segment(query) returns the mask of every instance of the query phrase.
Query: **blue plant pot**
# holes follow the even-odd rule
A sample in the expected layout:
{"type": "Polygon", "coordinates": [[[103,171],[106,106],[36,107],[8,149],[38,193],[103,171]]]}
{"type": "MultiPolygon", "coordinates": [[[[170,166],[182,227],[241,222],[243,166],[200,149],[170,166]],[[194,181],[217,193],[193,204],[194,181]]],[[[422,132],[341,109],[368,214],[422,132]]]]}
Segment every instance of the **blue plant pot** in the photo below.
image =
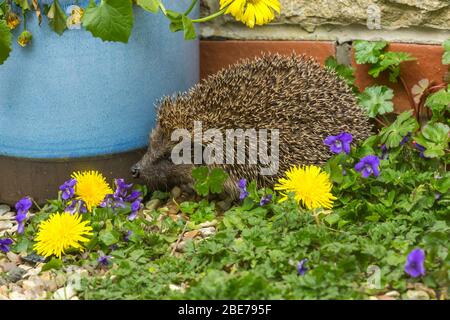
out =
{"type": "MultiPolygon", "coordinates": [[[[152,14],[134,6],[134,26],[128,43],[103,42],[84,29],[78,30],[66,30],[61,37],[51,30],[45,16],[39,28],[34,11],[27,14],[27,28],[33,35],[32,43],[24,49],[17,44],[17,38],[22,30],[22,25],[14,31],[14,45],[10,57],[0,68],[0,177],[0,201],[10,203],[27,194],[41,201],[57,194],[57,185],[66,179],[72,170],[89,169],[100,169],[109,177],[126,177],[132,162],[138,160],[140,154],[133,151],[147,146],[149,132],[155,123],[155,104],[161,97],[186,90],[199,80],[199,54],[198,41],[184,41],[182,32],[170,33],[168,19],[161,14],[152,14]]],[[[168,0],[165,7],[184,12],[190,4],[189,0],[174,1],[168,0]]],[[[64,10],[76,1],[59,0],[64,10]]],[[[89,0],[79,0],[79,5],[85,9],[89,0]]],[[[198,4],[190,16],[198,16],[198,4]]],[[[43,0],[41,4],[54,2],[50,0],[43,0]]]]}
{"type": "MultiPolygon", "coordinates": [[[[155,122],[155,102],[163,96],[186,90],[198,81],[199,73],[198,41],[184,41],[182,32],[174,33],[169,32],[169,21],[162,14],[154,15],[135,6],[134,11],[134,25],[131,37],[128,44],[108,42],[93,37],[87,30],[66,30],[61,37],[49,28],[46,17],[39,28],[33,11],[27,13],[27,25],[33,36],[32,44],[22,49],[15,41],[22,30],[14,30],[14,47],[10,57],[0,68],[0,155],[33,158],[58,158],[94,156],[128,151],[146,146],[148,134],[155,122]]],[[[167,7],[185,11],[189,5],[190,0],[170,2],[167,7]]],[[[76,1],[59,0],[64,10],[76,1]]],[[[82,0],[78,3],[85,8],[88,0],[82,0]]],[[[45,0],[40,3],[50,3],[53,1],[45,0]]]]}

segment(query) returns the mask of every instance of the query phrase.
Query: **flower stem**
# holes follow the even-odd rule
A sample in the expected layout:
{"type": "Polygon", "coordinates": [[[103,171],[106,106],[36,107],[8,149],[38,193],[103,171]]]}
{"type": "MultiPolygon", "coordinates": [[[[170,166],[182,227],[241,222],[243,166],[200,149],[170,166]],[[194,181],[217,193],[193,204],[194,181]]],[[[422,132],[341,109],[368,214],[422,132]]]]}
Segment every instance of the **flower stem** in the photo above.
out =
{"type": "Polygon", "coordinates": [[[197,4],[198,0],[193,0],[190,6],[184,13],[185,17],[186,16],[192,11],[196,4],[197,4]]]}
{"type": "Polygon", "coordinates": [[[217,12],[205,17],[197,19],[193,19],[192,22],[195,23],[199,23],[206,22],[215,18],[222,15],[226,10],[228,8],[223,8],[223,9],[217,12]]]}
{"type": "Polygon", "coordinates": [[[23,8],[22,11],[23,21],[24,31],[27,30],[27,25],[26,12],[23,8]]]}

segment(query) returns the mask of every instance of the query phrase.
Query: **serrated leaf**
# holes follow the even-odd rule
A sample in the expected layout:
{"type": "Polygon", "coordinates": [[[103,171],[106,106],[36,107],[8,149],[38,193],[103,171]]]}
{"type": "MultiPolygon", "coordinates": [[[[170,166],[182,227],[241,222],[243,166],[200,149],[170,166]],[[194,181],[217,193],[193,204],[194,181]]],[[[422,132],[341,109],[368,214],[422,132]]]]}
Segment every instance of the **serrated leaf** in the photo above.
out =
{"type": "Polygon", "coordinates": [[[12,38],[10,30],[7,26],[6,21],[2,20],[0,20],[0,65],[4,63],[7,59],[8,58],[11,51],[12,50],[11,45],[12,38]]]}
{"type": "Polygon", "coordinates": [[[418,124],[416,120],[413,116],[411,111],[407,111],[400,114],[394,122],[389,126],[381,130],[380,135],[382,144],[386,144],[386,148],[394,148],[399,146],[402,140],[408,133],[413,132],[418,128],[418,124]]]}
{"type": "Polygon", "coordinates": [[[450,106],[450,86],[448,86],[447,90],[440,90],[437,92],[429,96],[426,101],[425,105],[434,111],[440,112],[444,110],[450,106]]]}
{"type": "Polygon", "coordinates": [[[131,0],[102,0],[99,6],[96,6],[95,2],[91,0],[84,14],[82,21],[85,28],[92,33],[94,37],[100,38],[104,41],[115,41],[127,43],[129,39],[133,25],[133,13],[131,0]]]}
{"type": "Polygon", "coordinates": [[[66,24],[67,17],[66,15],[62,9],[58,0],[55,0],[50,7],[47,16],[49,19],[49,25],[51,29],[57,33],[57,34],[62,35],[65,30],[67,27],[67,22],[66,24]]]}
{"type": "Polygon", "coordinates": [[[445,150],[448,146],[449,141],[449,137],[448,137],[450,129],[448,126],[442,123],[428,123],[416,137],[414,138],[416,142],[425,147],[424,156],[429,158],[433,158],[445,155],[445,150]]]}
{"type": "Polygon", "coordinates": [[[359,102],[370,118],[374,118],[379,115],[387,113],[393,112],[394,108],[394,105],[392,101],[394,94],[393,90],[385,86],[373,86],[365,88],[367,89],[358,96],[359,102]]]}
{"type": "Polygon", "coordinates": [[[150,12],[153,13],[157,13],[159,10],[160,1],[158,0],[136,0],[136,4],[145,10],[150,12]]]}
{"type": "Polygon", "coordinates": [[[445,64],[450,64],[450,39],[449,39],[445,41],[443,45],[444,49],[444,53],[442,59],[442,63],[445,64]]]}
{"type": "Polygon", "coordinates": [[[223,169],[217,168],[213,168],[209,176],[209,186],[212,193],[221,193],[223,190],[223,186],[228,177],[228,175],[223,169]]]}
{"type": "Polygon", "coordinates": [[[384,49],[388,44],[386,41],[372,42],[362,40],[358,40],[354,42],[355,56],[357,64],[364,64],[369,63],[373,64],[377,63],[381,54],[384,49]]]}
{"type": "Polygon", "coordinates": [[[369,75],[376,78],[384,71],[389,69],[391,71],[390,76],[390,82],[396,82],[398,77],[400,73],[400,64],[403,62],[417,60],[408,53],[402,52],[388,52],[382,55],[381,55],[379,60],[369,71],[369,75]]]}
{"type": "Polygon", "coordinates": [[[415,103],[418,104],[419,104],[425,92],[428,88],[430,85],[430,81],[427,79],[422,79],[416,84],[412,87],[411,92],[413,94],[415,103]]]}

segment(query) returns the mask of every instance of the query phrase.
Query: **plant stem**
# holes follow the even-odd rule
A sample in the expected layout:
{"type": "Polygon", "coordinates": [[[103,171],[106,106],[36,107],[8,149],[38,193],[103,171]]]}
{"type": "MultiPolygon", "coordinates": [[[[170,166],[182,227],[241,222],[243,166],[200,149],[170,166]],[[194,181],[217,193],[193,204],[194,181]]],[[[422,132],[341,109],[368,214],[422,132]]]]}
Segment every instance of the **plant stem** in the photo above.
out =
{"type": "Polygon", "coordinates": [[[197,4],[198,0],[192,0],[192,2],[189,8],[185,11],[184,15],[187,16],[192,10],[195,6],[197,4]]]}
{"type": "Polygon", "coordinates": [[[24,26],[23,24],[24,28],[24,31],[27,30],[27,22],[26,15],[26,11],[22,9],[23,22],[24,26]]]}
{"type": "Polygon", "coordinates": [[[223,9],[217,12],[205,17],[197,19],[193,19],[192,22],[195,23],[199,23],[206,22],[215,18],[222,15],[226,10],[228,8],[223,8],[223,9]]]}
{"type": "Polygon", "coordinates": [[[399,76],[399,78],[406,92],[411,106],[414,111],[414,114],[418,122],[419,122],[419,114],[418,114],[420,110],[417,110],[416,105],[410,91],[408,86],[406,82],[402,76],[399,76]]]}

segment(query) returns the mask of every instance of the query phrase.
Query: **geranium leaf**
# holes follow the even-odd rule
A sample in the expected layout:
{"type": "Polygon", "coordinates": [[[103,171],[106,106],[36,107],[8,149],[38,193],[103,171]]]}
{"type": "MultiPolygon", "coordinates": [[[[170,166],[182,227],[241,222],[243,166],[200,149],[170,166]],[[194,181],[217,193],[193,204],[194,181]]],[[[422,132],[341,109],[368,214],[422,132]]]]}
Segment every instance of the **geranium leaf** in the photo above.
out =
{"type": "Polygon", "coordinates": [[[11,45],[11,33],[8,27],[7,26],[6,21],[2,20],[0,20],[0,65],[4,63],[4,61],[8,58],[11,51],[12,50],[11,45]]]}
{"type": "Polygon", "coordinates": [[[381,115],[386,113],[393,112],[394,106],[392,99],[394,96],[393,90],[385,86],[373,86],[367,88],[358,96],[360,105],[364,108],[367,113],[369,117],[373,118],[377,116],[377,115],[381,115]]]}
{"type": "Polygon", "coordinates": [[[104,41],[115,41],[127,43],[131,34],[133,23],[133,13],[131,0],[102,0],[99,6],[96,6],[95,2],[91,0],[86,10],[82,20],[84,27],[93,34],[94,37],[100,38],[104,41]]]}
{"type": "Polygon", "coordinates": [[[380,133],[381,141],[382,144],[386,144],[387,148],[394,148],[399,146],[402,140],[408,133],[413,132],[418,128],[418,124],[416,120],[412,115],[412,111],[408,111],[400,114],[394,122],[389,126],[382,129],[380,133]]]}
{"type": "Polygon", "coordinates": [[[369,63],[373,64],[377,63],[381,54],[384,49],[389,43],[385,41],[373,42],[358,40],[354,42],[355,56],[357,64],[364,64],[369,63]]]}

